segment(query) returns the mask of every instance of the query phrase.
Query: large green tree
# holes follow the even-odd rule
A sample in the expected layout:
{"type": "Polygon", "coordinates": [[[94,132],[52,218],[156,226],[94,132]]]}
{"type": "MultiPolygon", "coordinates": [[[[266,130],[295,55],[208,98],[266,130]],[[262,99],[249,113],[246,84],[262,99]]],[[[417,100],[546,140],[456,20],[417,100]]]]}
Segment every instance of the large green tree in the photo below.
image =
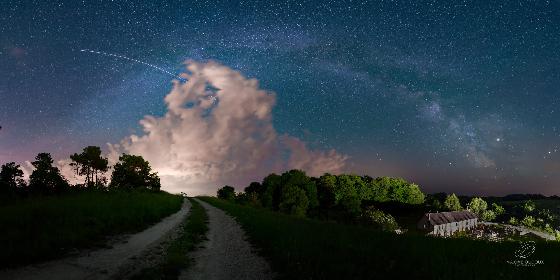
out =
{"type": "Polygon", "coordinates": [[[69,187],[68,182],[63,177],[60,173],[59,169],[53,165],[53,159],[49,153],[39,153],[36,157],[32,164],[35,169],[30,176],[29,186],[31,190],[40,192],[45,193],[55,191],[63,191],[69,187]]]}
{"type": "Polygon", "coordinates": [[[142,156],[123,154],[119,157],[119,162],[115,164],[113,172],[111,176],[111,182],[109,187],[123,189],[138,189],[142,188],[157,191],[161,188],[160,179],[156,172],[152,172],[149,162],[145,160],[142,156]]]}
{"type": "Polygon", "coordinates": [[[5,190],[9,191],[13,191],[20,187],[24,186],[25,182],[23,179],[23,172],[20,167],[20,165],[18,165],[14,162],[3,164],[0,171],[0,191],[5,190]]]}
{"type": "Polygon", "coordinates": [[[447,210],[454,211],[458,211],[462,209],[462,207],[459,200],[457,196],[453,193],[453,194],[447,196],[445,200],[444,205],[447,210]]]}
{"type": "Polygon", "coordinates": [[[281,190],[281,176],[273,173],[263,179],[262,185],[263,189],[263,194],[261,198],[261,202],[263,206],[273,210],[278,210],[278,205],[280,200],[281,190]]]}
{"type": "Polygon", "coordinates": [[[471,199],[471,200],[467,205],[468,209],[472,212],[476,214],[480,217],[482,217],[483,213],[487,210],[487,203],[484,199],[477,197],[475,197],[471,199]]]}
{"type": "Polygon", "coordinates": [[[71,165],[75,168],[77,175],[85,176],[85,186],[98,186],[100,183],[98,174],[102,176],[108,169],[108,159],[102,156],[102,153],[100,148],[96,146],[89,146],[84,148],[80,154],[75,153],[72,155],[70,157],[72,161],[71,165]]]}
{"type": "Polygon", "coordinates": [[[279,208],[280,211],[285,213],[301,217],[304,217],[306,214],[310,203],[307,195],[304,189],[292,184],[288,184],[283,188],[280,201],[279,208]]]}

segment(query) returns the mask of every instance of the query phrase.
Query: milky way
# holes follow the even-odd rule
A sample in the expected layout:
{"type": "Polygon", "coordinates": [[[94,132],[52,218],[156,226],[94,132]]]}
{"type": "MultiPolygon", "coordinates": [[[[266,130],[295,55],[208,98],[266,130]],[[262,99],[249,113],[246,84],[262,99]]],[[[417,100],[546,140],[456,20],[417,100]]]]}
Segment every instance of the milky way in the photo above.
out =
{"type": "Polygon", "coordinates": [[[349,157],[344,171],[360,174],[402,176],[421,185],[427,191],[441,191],[471,194],[493,194],[537,192],[557,195],[560,182],[560,6],[559,1],[437,2],[429,1],[217,1],[143,1],[86,2],[64,1],[3,1],[0,5],[0,126],[0,162],[30,160],[39,152],[48,151],[61,160],[86,145],[98,145],[107,150],[106,143],[115,143],[132,134],[142,134],[142,126],[137,123],[147,115],[162,117],[167,110],[163,99],[171,91],[173,77],[182,72],[186,59],[202,62],[213,60],[259,82],[259,88],[275,93],[276,101],[271,117],[276,133],[298,137],[312,150],[334,150],[349,157]],[[93,49],[133,58],[139,62],[84,54],[83,49],[93,49]]]}

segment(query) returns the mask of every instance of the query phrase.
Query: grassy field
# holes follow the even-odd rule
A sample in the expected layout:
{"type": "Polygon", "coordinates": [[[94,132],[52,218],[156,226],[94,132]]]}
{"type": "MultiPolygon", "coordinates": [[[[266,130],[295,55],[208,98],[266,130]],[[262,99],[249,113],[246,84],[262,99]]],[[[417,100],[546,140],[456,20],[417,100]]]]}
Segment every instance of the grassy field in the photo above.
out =
{"type": "Polygon", "coordinates": [[[199,243],[204,240],[208,229],[207,225],[208,217],[203,207],[193,199],[189,199],[192,204],[187,220],[183,225],[182,231],[179,237],[168,245],[165,256],[162,263],[154,267],[142,270],[139,274],[135,275],[132,279],[136,280],[149,279],[177,279],[180,273],[180,271],[190,266],[192,261],[188,256],[188,252],[194,251],[199,243]]]}
{"type": "Polygon", "coordinates": [[[269,259],[275,271],[279,273],[282,279],[475,279],[558,279],[560,275],[560,245],[556,243],[537,243],[535,253],[529,257],[533,260],[542,260],[543,264],[532,267],[517,267],[506,262],[516,259],[514,252],[519,247],[519,243],[510,242],[500,243],[462,239],[443,239],[412,235],[397,235],[375,231],[365,227],[301,219],[247,206],[243,206],[214,198],[205,197],[204,200],[236,217],[246,231],[253,243],[261,250],[261,254],[269,259]]]}
{"type": "Polygon", "coordinates": [[[85,192],[85,191],[56,196],[32,197],[15,201],[0,207],[0,267],[7,267],[31,263],[57,257],[75,248],[79,248],[104,245],[105,237],[114,234],[138,231],[179,210],[182,203],[182,197],[162,192],[157,193],[149,192],[85,192]]]}

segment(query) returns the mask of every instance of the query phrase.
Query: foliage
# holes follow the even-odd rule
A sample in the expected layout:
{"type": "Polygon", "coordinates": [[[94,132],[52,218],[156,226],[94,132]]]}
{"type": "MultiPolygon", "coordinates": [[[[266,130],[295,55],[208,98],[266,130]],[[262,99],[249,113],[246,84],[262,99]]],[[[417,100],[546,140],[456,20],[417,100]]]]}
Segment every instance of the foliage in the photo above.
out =
{"type": "Polygon", "coordinates": [[[278,210],[278,206],[280,198],[281,190],[281,176],[273,173],[263,179],[262,187],[264,189],[261,201],[264,207],[275,210],[278,210]]]}
{"type": "Polygon", "coordinates": [[[262,192],[261,201],[263,206],[273,210],[280,211],[298,216],[305,216],[309,210],[318,207],[319,203],[316,184],[314,180],[306,175],[305,172],[298,170],[290,170],[281,175],[271,174],[264,178],[262,185],[262,192]]]}
{"type": "Polygon", "coordinates": [[[20,165],[18,165],[14,162],[3,164],[0,171],[0,192],[5,190],[8,191],[14,191],[16,188],[25,186],[25,182],[23,179],[23,172],[20,167],[20,165]]]}
{"type": "Polygon", "coordinates": [[[495,203],[492,203],[492,209],[495,213],[497,217],[498,216],[505,214],[505,208],[502,206],[495,203]]]}
{"type": "MultiPolygon", "coordinates": [[[[72,161],[71,166],[75,167],[76,174],[86,176],[85,185],[89,187],[94,186],[100,186],[100,181],[98,177],[99,172],[102,176],[108,169],[108,159],[103,157],[102,157],[100,148],[96,146],[88,146],[83,149],[82,153],[79,154],[75,153],[69,157],[72,161]]],[[[105,177],[101,177],[101,182],[105,181],[105,177]]]]}
{"type": "Polygon", "coordinates": [[[486,211],[487,207],[487,203],[483,199],[478,197],[474,197],[468,204],[467,206],[469,210],[477,215],[482,218],[484,212],[486,211]]]}
{"type": "Polygon", "coordinates": [[[119,162],[114,166],[114,170],[111,177],[111,182],[109,187],[113,188],[128,189],[137,189],[142,188],[156,191],[160,189],[161,186],[159,178],[155,172],[151,172],[151,168],[148,162],[141,156],[124,154],[119,157],[119,162]]]}
{"type": "Polygon", "coordinates": [[[512,216],[511,218],[510,216],[509,222],[508,220],[509,224],[514,225],[518,225],[519,223],[519,222],[516,218],[512,216]]]}
{"type": "Polygon", "coordinates": [[[532,227],[535,222],[535,221],[534,217],[529,215],[530,216],[526,216],[521,220],[521,224],[527,227],[532,227]]]}
{"type": "MultiPolygon", "coordinates": [[[[389,200],[403,203],[408,204],[420,204],[424,203],[425,197],[418,186],[418,185],[409,183],[401,178],[382,177],[374,179],[373,183],[378,187],[376,188],[386,189],[386,192],[381,192],[382,194],[386,193],[386,197],[381,196],[379,197],[374,197],[375,200],[380,202],[389,200]]],[[[378,191],[374,193],[380,193],[378,191]]]]}
{"type": "Polygon", "coordinates": [[[454,211],[458,211],[462,209],[462,207],[459,200],[457,196],[453,193],[453,194],[447,196],[445,200],[444,205],[447,210],[454,211]]]}
{"type": "Polygon", "coordinates": [[[262,196],[263,192],[264,194],[264,189],[260,182],[251,182],[244,190],[245,193],[248,194],[254,194],[258,197],[262,196]]]}
{"type": "Polygon", "coordinates": [[[527,200],[523,205],[523,209],[527,214],[533,212],[536,208],[536,206],[535,202],[531,200],[527,200]]]}
{"type": "Polygon", "coordinates": [[[295,185],[288,185],[283,188],[279,206],[279,211],[296,216],[303,217],[306,215],[307,210],[309,206],[309,201],[305,192],[303,189],[299,188],[295,185]]]}
{"type": "Polygon", "coordinates": [[[487,221],[491,221],[495,220],[496,216],[495,212],[492,210],[486,210],[482,213],[481,218],[482,220],[487,221]]]}
{"type": "Polygon", "coordinates": [[[117,191],[71,190],[67,193],[54,196],[32,196],[0,207],[0,260],[0,267],[24,264],[58,257],[72,249],[104,245],[104,238],[108,235],[139,231],[175,212],[180,208],[183,199],[179,196],[173,195],[163,192],[117,191]]]}
{"type": "Polygon", "coordinates": [[[385,231],[390,231],[392,232],[398,229],[399,227],[394,217],[389,214],[383,212],[379,210],[372,206],[369,206],[362,212],[361,217],[362,221],[368,224],[373,225],[385,231]]]}
{"type": "Polygon", "coordinates": [[[59,169],[53,166],[53,159],[49,153],[39,153],[36,157],[32,164],[35,169],[30,176],[29,186],[31,190],[42,193],[59,192],[63,191],[68,189],[69,185],[67,181],[63,177],[60,173],[59,169]]]}
{"type": "Polygon", "coordinates": [[[217,197],[221,199],[230,200],[234,200],[235,198],[235,189],[232,187],[227,185],[217,190],[217,197]]]}

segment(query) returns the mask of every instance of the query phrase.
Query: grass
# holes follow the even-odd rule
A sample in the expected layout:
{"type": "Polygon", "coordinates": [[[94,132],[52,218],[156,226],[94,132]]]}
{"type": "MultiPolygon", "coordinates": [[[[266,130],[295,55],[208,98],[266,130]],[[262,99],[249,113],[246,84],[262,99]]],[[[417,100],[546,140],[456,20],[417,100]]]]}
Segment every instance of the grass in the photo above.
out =
{"type": "Polygon", "coordinates": [[[560,275],[560,246],[556,243],[537,242],[535,254],[531,255],[530,259],[545,262],[534,267],[519,267],[510,264],[506,261],[516,260],[514,253],[520,244],[513,242],[493,243],[485,241],[458,239],[444,239],[413,235],[398,235],[376,231],[370,228],[353,225],[346,225],[307,219],[300,219],[261,209],[236,204],[214,198],[204,197],[205,201],[224,210],[237,219],[247,233],[251,241],[261,250],[261,254],[269,259],[273,268],[279,275],[281,279],[558,279],[560,275]]]}
{"type": "Polygon", "coordinates": [[[208,219],[207,213],[201,205],[193,199],[189,199],[192,204],[189,215],[180,235],[177,239],[173,240],[166,249],[166,253],[163,262],[155,267],[148,268],[143,270],[132,278],[136,280],[145,279],[177,279],[181,271],[187,268],[191,265],[193,260],[188,257],[188,252],[194,251],[199,243],[204,240],[208,229],[207,225],[208,219]]]}
{"type": "Polygon", "coordinates": [[[182,203],[182,197],[162,192],[108,192],[82,191],[56,196],[38,196],[21,199],[0,207],[0,267],[11,267],[51,259],[62,255],[75,248],[102,246],[109,235],[139,231],[157,222],[163,218],[179,210],[182,203]]]}

